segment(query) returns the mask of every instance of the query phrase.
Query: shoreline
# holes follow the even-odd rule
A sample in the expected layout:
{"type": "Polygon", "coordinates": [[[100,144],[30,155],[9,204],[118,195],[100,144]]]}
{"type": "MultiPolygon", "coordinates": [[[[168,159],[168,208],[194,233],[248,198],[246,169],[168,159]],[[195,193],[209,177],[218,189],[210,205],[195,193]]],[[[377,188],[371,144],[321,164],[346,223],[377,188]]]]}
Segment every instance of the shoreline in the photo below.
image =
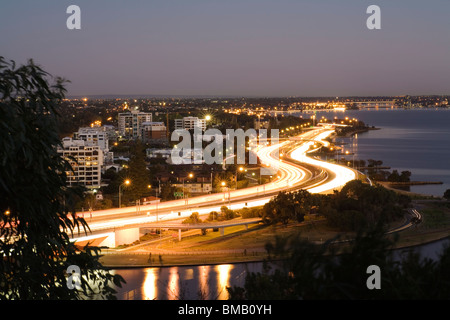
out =
{"type": "Polygon", "coordinates": [[[384,181],[387,185],[394,186],[402,186],[417,185],[421,185],[438,184],[443,184],[443,182],[439,181],[416,181],[400,182],[396,182],[384,181]]]}
{"type": "MultiPolygon", "coordinates": [[[[234,248],[224,249],[184,249],[182,247],[172,250],[161,248],[136,249],[147,244],[138,244],[134,250],[130,246],[129,251],[117,251],[104,254],[100,253],[108,263],[102,263],[106,268],[113,269],[150,268],[177,267],[226,264],[247,263],[263,262],[269,257],[263,245],[253,246],[247,242],[247,247],[238,249],[234,248]]],[[[394,244],[391,250],[408,250],[429,244],[450,239],[450,227],[427,229],[419,229],[420,225],[417,227],[412,227],[398,233],[400,238],[394,244]]],[[[346,233],[335,231],[327,231],[325,227],[317,226],[316,229],[321,236],[320,241],[315,235],[315,239],[309,239],[310,235],[306,237],[309,241],[320,244],[339,235],[346,240],[346,233]]],[[[228,235],[230,238],[242,236],[237,233],[228,235]]],[[[262,232],[267,233],[271,232],[270,226],[266,229],[262,229],[262,232]]],[[[286,231],[280,226],[278,230],[278,235],[286,231]]],[[[309,228],[306,223],[303,227],[309,228]]],[[[345,246],[345,242],[341,244],[336,244],[345,246]]],[[[248,234],[252,237],[251,231],[248,234]]],[[[398,220],[397,224],[402,223],[398,220]]]]}
{"type": "MultiPolygon", "coordinates": [[[[230,253],[223,249],[221,255],[219,250],[204,250],[200,252],[191,251],[174,253],[159,251],[152,252],[153,260],[147,261],[150,252],[136,251],[133,253],[130,248],[130,253],[120,252],[107,254],[109,257],[114,256],[120,260],[120,256],[125,260],[132,260],[132,264],[118,261],[114,264],[104,264],[105,267],[117,269],[140,268],[161,268],[168,267],[210,265],[243,263],[262,262],[266,259],[268,255],[264,250],[264,245],[257,248],[245,247],[230,253]],[[243,253],[246,250],[250,252],[248,255],[243,253]],[[260,253],[254,254],[255,250],[260,253]],[[158,260],[160,255],[162,260],[158,260]]],[[[450,239],[450,227],[445,228],[438,228],[427,230],[420,230],[411,234],[407,232],[413,228],[400,232],[400,236],[399,241],[395,243],[392,250],[411,249],[447,239],[450,239]]],[[[443,198],[397,189],[393,186],[398,185],[442,184],[442,182],[415,181],[400,183],[395,183],[380,181],[375,181],[387,189],[392,190],[398,193],[409,195],[413,199],[440,200],[443,198]]],[[[356,130],[349,132],[344,135],[335,135],[335,138],[350,137],[355,134],[365,132],[372,130],[379,130],[382,128],[370,127],[356,130]]],[[[324,241],[333,238],[334,233],[332,232],[325,235],[326,231],[323,236],[324,241]]]]}
{"type": "MultiPolygon", "coordinates": [[[[151,268],[160,268],[181,267],[210,265],[229,264],[252,263],[262,263],[268,258],[268,254],[264,252],[263,257],[257,257],[245,259],[234,259],[221,257],[220,259],[214,260],[208,258],[201,261],[189,261],[188,257],[196,256],[197,257],[202,256],[202,254],[176,254],[162,255],[162,257],[177,256],[178,260],[182,260],[185,262],[177,262],[179,263],[172,262],[162,259],[163,263],[121,264],[111,264],[113,265],[103,264],[104,267],[110,269],[128,269],[151,268]]],[[[420,247],[420,246],[427,245],[441,241],[450,240],[450,234],[448,234],[422,242],[411,244],[404,244],[399,246],[395,246],[388,251],[401,250],[408,250],[420,247]]],[[[132,253],[127,256],[134,256],[136,258],[137,253],[132,253]]],[[[126,256],[127,254],[115,253],[112,255],[121,255],[126,256]]],[[[438,233],[443,231],[432,231],[431,233],[438,233]]],[[[143,256],[148,256],[148,254],[139,254],[143,256]]]]}
{"type": "Polygon", "coordinates": [[[377,127],[366,127],[362,129],[357,129],[346,133],[341,135],[338,134],[334,137],[339,138],[347,138],[359,133],[362,133],[374,130],[381,130],[381,128],[377,127]]]}

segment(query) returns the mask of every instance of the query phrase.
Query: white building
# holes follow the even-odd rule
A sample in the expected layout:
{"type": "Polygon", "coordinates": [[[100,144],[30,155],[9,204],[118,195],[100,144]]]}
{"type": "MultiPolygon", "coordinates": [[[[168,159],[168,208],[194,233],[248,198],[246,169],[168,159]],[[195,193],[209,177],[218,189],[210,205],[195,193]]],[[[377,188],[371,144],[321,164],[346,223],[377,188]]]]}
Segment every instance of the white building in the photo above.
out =
{"type": "Polygon", "coordinates": [[[151,148],[147,149],[146,150],[146,154],[147,158],[154,159],[166,159],[166,160],[170,158],[172,151],[172,149],[161,149],[151,148]]]}
{"type": "Polygon", "coordinates": [[[81,140],[74,140],[71,138],[64,138],[62,142],[62,147],[59,147],[57,151],[71,164],[73,171],[66,172],[67,176],[67,181],[69,186],[78,185],[83,185],[90,189],[95,189],[101,187],[101,168],[104,162],[103,153],[99,146],[87,146],[85,141],[81,140]]]}
{"type": "Polygon", "coordinates": [[[197,127],[201,128],[202,132],[206,130],[206,120],[204,119],[200,119],[197,117],[185,117],[182,119],[175,119],[175,130],[180,129],[192,130],[196,127],[197,127]]]}
{"type": "Polygon", "coordinates": [[[110,132],[110,128],[105,126],[103,127],[87,127],[79,128],[78,132],[75,132],[73,136],[73,140],[81,140],[85,141],[85,146],[98,146],[103,153],[104,161],[105,164],[109,164],[113,163],[113,152],[109,152],[109,140],[110,138],[108,132],[110,132]]]}
{"type": "Polygon", "coordinates": [[[175,165],[198,164],[202,164],[205,162],[204,157],[203,149],[192,149],[186,148],[184,149],[177,150],[175,149],[171,149],[171,153],[170,157],[166,160],[166,163],[175,165]]]}
{"type": "Polygon", "coordinates": [[[189,183],[176,183],[171,185],[175,187],[181,189],[186,193],[195,194],[206,194],[211,192],[212,191],[211,184],[210,182],[203,182],[205,183],[199,182],[191,182],[189,183]]]}
{"type": "Polygon", "coordinates": [[[85,127],[79,128],[78,132],[75,132],[73,136],[73,140],[81,140],[85,141],[85,146],[99,146],[101,150],[109,149],[108,134],[104,131],[97,127],[85,127]]]}
{"type": "Polygon", "coordinates": [[[138,110],[132,110],[131,112],[119,113],[118,118],[118,130],[119,136],[135,139],[141,137],[142,130],[141,132],[142,123],[147,122],[152,122],[152,113],[141,112],[138,110]]]}

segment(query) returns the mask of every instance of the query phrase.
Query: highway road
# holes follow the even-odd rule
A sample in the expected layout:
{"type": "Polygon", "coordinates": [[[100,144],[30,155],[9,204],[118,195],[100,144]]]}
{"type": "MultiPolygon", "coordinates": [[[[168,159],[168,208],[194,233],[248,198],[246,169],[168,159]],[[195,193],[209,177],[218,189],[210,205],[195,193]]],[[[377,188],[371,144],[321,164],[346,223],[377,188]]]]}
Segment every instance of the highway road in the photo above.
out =
{"type": "Polygon", "coordinates": [[[90,213],[84,213],[84,217],[93,233],[106,232],[121,227],[139,225],[145,225],[157,221],[178,219],[188,217],[193,212],[197,212],[201,215],[214,211],[220,211],[220,207],[225,205],[233,209],[239,209],[245,207],[253,207],[263,205],[281,191],[290,191],[298,189],[305,189],[313,193],[321,193],[332,192],[356,177],[355,172],[349,168],[329,163],[309,157],[307,153],[314,150],[312,146],[320,144],[329,144],[324,139],[333,133],[334,129],[330,127],[320,127],[306,132],[292,140],[284,141],[274,145],[259,148],[256,152],[263,165],[269,166],[278,170],[276,178],[269,183],[247,188],[200,196],[163,202],[156,204],[136,206],[98,211],[90,213]],[[280,150],[284,156],[279,157],[280,150]]]}

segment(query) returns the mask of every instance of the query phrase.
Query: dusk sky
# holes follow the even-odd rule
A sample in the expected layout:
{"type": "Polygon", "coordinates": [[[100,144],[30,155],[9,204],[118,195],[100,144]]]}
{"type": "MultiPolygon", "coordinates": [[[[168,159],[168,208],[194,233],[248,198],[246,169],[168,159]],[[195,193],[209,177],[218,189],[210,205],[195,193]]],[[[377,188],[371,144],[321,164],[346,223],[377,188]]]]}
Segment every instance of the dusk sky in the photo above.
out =
{"type": "Polygon", "coordinates": [[[329,96],[450,94],[450,0],[370,0],[221,0],[131,0],[127,1],[97,0],[38,0],[0,0],[0,55],[21,64],[31,58],[53,75],[63,77],[71,81],[68,86],[68,96],[113,95],[194,95],[223,96],[329,96]],[[367,7],[374,4],[381,8],[381,30],[370,30],[366,27],[367,7]],[[81,7],[81,30],[68,30],[66,8],[73,4],[81,7]]]}

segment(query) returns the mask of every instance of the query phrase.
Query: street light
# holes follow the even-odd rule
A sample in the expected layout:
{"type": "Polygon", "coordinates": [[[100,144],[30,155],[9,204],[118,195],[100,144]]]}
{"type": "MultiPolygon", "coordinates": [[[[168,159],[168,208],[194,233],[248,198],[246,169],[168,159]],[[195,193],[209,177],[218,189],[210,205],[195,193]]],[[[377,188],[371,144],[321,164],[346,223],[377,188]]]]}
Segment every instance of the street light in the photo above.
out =
{"type": "MultiPolygon", "coordinates": [[[[181,178],[183,179],[183,198],[185,198],[185,177],[181,178]]],[[[192,179],[194,175],[192,174],[194,173],[189,173],[188,177],[192,179]]]]}
{"type": "Polygon", "coordinates": [[[230,200],[231,202],[230,195],[231,197],[230,193],[230,189],[227,187],[226,186],[226,182],[224,181],[222,181],[221,184],[222,187],[224,192],[223,201],[225,201],[225,191],[228,190],[228,194],[229,206],[230,204],[230,200]]]}
{"type": "Polygon", "coordinates": [[[236,168],[235,182],[236,186],[236,191],[238,188],[238,183],[237,185],[238,178],[237,180],[238,173],[238,169],[241,173],[242,171],[243,173],[244,169],[242,166],[238,168],[236,168]]]}
{"type": "Polygon", "coordinates": [[[119,186],[119,208],[121,208],[121,187],[125,185],[129,185],[131,183],[129,179],[128,179],[124,181],[125,182],[120,185],[119,186]]]}
{"type": "Polygon", "coordinates": [[[225,201],[225,188],[226,184],[223,180],[221,183],[223,194],[223,201],[225,201]]]}

